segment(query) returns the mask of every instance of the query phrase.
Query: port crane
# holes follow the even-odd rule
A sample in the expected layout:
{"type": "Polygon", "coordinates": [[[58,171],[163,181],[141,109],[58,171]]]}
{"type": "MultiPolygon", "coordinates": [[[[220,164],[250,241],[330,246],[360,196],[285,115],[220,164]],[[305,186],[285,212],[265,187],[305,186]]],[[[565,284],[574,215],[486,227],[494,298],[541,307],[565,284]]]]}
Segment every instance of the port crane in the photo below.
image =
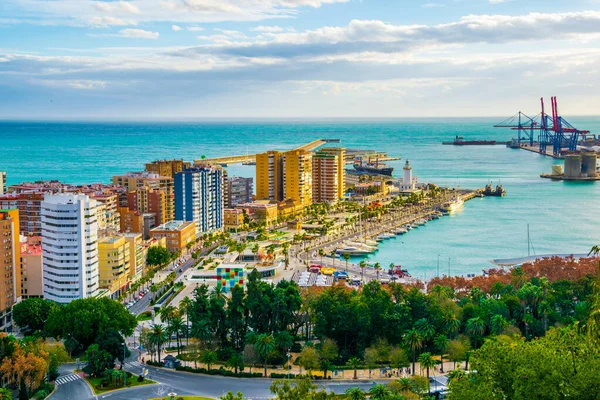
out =
{"type": "Polygon", "coordinates": [[[544,99],[540,98],[541,108],[541,113],[532,118],[521,112],[510,118],[494,126],[498,128],[508,128],[518,131],[518,144],[520,148],[522,142],[529,142],[530,147],[534,145],[535,133],[538,133],[539,152],[546,155],[548,146],[552,146],[552,155],[559,156],[563,147],[571,151],[576,151],[580,136],[585,140],[590,131],[577,129],[559,114],[558,108],[557,97],[553,96],[551,99],[552,115],[548,115],[545,110],[544,99]]]}

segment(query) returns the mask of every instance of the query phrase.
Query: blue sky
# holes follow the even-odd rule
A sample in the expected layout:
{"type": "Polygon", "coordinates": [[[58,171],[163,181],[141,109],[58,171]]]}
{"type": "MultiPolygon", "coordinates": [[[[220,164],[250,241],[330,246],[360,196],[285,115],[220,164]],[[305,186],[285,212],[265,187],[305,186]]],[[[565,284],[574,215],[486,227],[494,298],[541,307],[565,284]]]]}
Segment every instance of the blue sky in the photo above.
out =
{"type": "Polygon", "coordinates": [[[518,110],[536,114],[540,97],[557,95],[564,115],[600,115],[600,0],[150,0],[1,0],[0,5],[0,119],[118,119],[253,118],[489,116],[513,115],[518,110]]]}

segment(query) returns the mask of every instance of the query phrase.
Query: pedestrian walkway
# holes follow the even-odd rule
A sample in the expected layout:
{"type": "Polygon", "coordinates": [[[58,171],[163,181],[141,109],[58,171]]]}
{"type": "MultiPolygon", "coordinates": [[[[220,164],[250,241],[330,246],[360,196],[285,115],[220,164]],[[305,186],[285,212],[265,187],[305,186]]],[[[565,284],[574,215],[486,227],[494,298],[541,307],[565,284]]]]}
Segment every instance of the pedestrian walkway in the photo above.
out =
{"type": "Polygon", "coordinates": [[[77,374],[68,374],[70,375],[63,376],[56,379],[55,382],[56,385],[60,385],[75,381],[83,378],[77,374]]]}
{"type": "Polygon", "coordinates": [[[125,364],[125,367],[130,369],[135,368],[144,368],[144,366],[142,363],[135,361],[134,362],[130,362],[125,364]]]}

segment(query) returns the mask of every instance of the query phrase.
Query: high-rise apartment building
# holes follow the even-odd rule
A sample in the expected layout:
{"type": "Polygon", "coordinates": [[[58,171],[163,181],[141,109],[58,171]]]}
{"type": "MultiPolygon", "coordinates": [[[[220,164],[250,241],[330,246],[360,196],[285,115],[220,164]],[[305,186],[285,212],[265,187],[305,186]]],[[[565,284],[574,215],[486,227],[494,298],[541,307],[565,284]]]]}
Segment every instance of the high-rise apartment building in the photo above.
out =
{"type": "Polygon", "coordinates": [[[155,220],[158,225],[168,221],[167,207],[168,205],[167,197],[165,191],[158,189],[151,189],[147,187],[143,187],[133,191],[130,191],[127,196],[128,200],[128,205],[129,210],[138,211],[141,213],[150,213],[155,214],[155,220]]]}
{"type": "Polygon", "coordinates": [[[142,277],[146,268],[146,260],[147,250],[144,245],[144,241],[141,233],[126,233],[122,235],[128,243],[130,256],[130,260],[129,279],[135,281],[142,277]]]}
{"type": "Polygon", "coordinates": [[[222,169],[213,167],[195,167],[186,170],[175,175],[175,192],[176,208],[175,219],[181,221],[191,221],[196,223],[197,234],[219,230],[223,227],[223,212],[224,208],[223,189],[223,173],[222,169]]]}
{"type": "Polygon", "coordinates": [[[145,170],[159,175],[174,178],[175,174],[183,171],[191,166],[189,162],[185,162],[182,160],[157,160],[150,163],[145,164],[145,170]]]}
{"type": "Polygon", "coordinates": [[[256,155],[256,200],[272,200],[279,201],[283,200],[283,178],[284,174],[283,167],[283,160],[282,153],[277,151],[268,151],[268,152],[256,155]]]}
{"type": "Polygon", "coordinates": [[[67,303],[75,299],[86,298],[96,296],[99,292],[98,245],[97,202],[86,195],[80,194],[46,194],[41,206],[42,238],[42,253],[44,294],[44,298],[60,303],[67,303]]]}
{"type": "Polygon", "coordinates": [[[326,203],[337,203],[344,195],[345,191],[345,149],[341,148],[324,148],[313,154],[312,167],[312,199],[314,203],[328,202],[326,203]]]}
{"type": "Polygon", "coordinates": [[[228,188],[225,192],[225,208],[233,208],[239,204],[250,202],[252,200],[253,190],[253,178],[233,177],[227,177],[225,186],[228,188]]]}
{"type": "Polygon", "coordinates": [[[166,215],[164,219],[168,221],[174,219],[174,214],[175,210],[174,205],[174,179],[169,176],[164,176],[151,172],[144,171],[140,172],[130,172],[125,174],[125,175],[113,176],[112,180],[114,184],[125,187],[129,192],[144,188],[162,190],[165,194],[165,209],[166,215]]]}
{"type": "Polygon", "coordinates": [[[20,194],[6,194],[0,197],[0,208],[5,209],[11,209],[15,208],[19,210],[20,225],[21,233],[27,236],[41,236],[41,204],[44,198],[44,193],[22,193],[20,194]]]}
{"type": "Polygon", "coordinates": [[[21,250],[19,228],[19,213],[17,209],[8,210],[2,209],[0,212],[0,238],[2,245],[0,248],[0,267],[2,270],[2,274],[0,278],[0,331],[12,331],[12,306],[17,302],[17,298],[21,296],[20,255],[21,250]]]}
{"type": "Polygon", "coordinates": [[[99,284],[100,288],[108,290],[110,298],[116,299],[127,290],[130,273],[130,246],[125,237],[118,235],[112,235],[100,238],[98,242],[98,256],[99,284]]]}
{"type": "Polygon", "coordinates": [[[23,237],[21,242],[20,263],[21,287],[21,296],[23,299],[32,298],[43,298],[42,254],[41,237],[23,237]]]}
{"type": "Polygon", "coordinates": [[[303,208],[312,204],[312,152],[300,149],[286,152],[283,155],[283,200],[291,199],[303,208]]]}

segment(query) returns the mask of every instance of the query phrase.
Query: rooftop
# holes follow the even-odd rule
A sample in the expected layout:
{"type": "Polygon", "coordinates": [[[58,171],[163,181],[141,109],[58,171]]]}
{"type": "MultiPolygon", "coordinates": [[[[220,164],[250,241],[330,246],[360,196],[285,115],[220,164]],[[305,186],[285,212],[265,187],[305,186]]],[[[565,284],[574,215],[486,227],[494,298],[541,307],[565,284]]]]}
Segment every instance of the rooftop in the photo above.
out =
{"type": "Polygon", "coordinates": [[[195,225],[195,222],[191,221],[180,221],[174,220],[165,223],[152,229],[151,231],[180,231],[186,228],[191,225],[195,225]]]}

